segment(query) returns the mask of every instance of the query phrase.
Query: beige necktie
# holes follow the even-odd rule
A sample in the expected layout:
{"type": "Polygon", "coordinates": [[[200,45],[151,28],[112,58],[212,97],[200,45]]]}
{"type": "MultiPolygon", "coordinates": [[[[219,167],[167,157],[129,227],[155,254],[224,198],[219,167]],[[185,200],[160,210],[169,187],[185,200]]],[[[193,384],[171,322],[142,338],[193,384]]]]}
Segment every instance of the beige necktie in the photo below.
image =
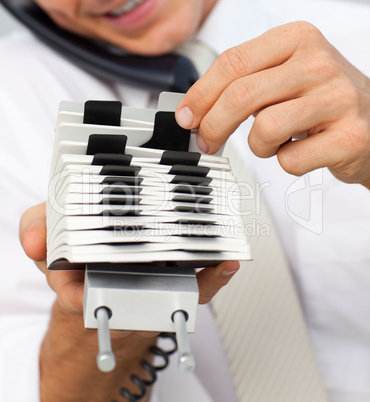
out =
{"type": "MultiPolygon", "coordinates": [[[[276,230],[263,204],[258,218],[260,222],[269,226],[270,236],[249,236],[253,261],[242,263],[240,270],[233,279],[212,301],[212,305],[230,366],[239,402],[323,402],[327,401],[308,335],[300,305],[286,260],[278,240],[276,230]]],[[[235,150],[235,145],[229,142],[224,154],[229,157],[234,172],[240,183],[247,182],[254,187],[254,181],[247,172],[242,159],[235,150]]],[[[244,225],[253,221],[253,214],[245,217],[244,225]]],[[[243,210],[253,210],[244,201],[243,210]]]]}

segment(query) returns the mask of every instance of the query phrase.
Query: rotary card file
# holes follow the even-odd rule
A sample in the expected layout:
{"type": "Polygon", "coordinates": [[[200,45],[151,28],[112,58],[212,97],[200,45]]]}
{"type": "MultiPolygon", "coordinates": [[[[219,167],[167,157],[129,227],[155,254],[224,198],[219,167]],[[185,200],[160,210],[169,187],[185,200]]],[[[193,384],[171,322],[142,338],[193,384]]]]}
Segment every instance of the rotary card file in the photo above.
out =
{"type": "Polygon", "coordinates": [[[98,366],[105,372],[114,368],[114,356],[110,348],[109,329],[176,332],[180,356],[180,368],[191,371],[195,364],[188,345],[187,333],[194,331],[198,298],[195,269],[213,265],[229,260],[250,260],[250,253],[240,214],[240,191],[227,159],[219,155],[206,155],[196,147],[195,132],[182,129],[175,121],[174,110],[182,95],[162,93],[157,110],[122,107],[119,102],[89,101],[85,103],[61,102],[58,116],[50,177],[47,211],[47,263],[49,269],[85,269],[84,320],[86,328],[98,328],[99,344],[98,366]]]}

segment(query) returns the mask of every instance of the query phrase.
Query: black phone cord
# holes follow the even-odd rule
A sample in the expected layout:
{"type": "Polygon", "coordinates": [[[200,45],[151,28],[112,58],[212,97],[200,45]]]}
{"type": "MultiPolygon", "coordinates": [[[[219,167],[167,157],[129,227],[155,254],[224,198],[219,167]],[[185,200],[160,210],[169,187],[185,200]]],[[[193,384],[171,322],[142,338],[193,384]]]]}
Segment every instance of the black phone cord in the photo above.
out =
{"type": "MultiPolygon", "coordinates": [[[[140,400],[145,396],[147,391],[147,387],[153,385],[157,378],[157,372],[165,369],[168,365],[170,360],[169,357],[177,351],[177,345],[176,334],[174,333],[163,332],[158,337],[171,339],[174,345],[172,349],[168,350],[164,350],[157,346],[152,346],[150,349],[150,353],[162,359],[164,363],[160,364],[154,365],[145,360],[141,362],[141,366],[149,375],[150,380],[143,379],[138,376],[134,374],[130,377],[131,381],[138,387],[140,393],[134,394],[126,388],[121,388],[119,391],[120,395],[126,398],[128,402],[136,402],[140,400]]],[[[115,399],[110,402],[117,402],[115,399]]]]}

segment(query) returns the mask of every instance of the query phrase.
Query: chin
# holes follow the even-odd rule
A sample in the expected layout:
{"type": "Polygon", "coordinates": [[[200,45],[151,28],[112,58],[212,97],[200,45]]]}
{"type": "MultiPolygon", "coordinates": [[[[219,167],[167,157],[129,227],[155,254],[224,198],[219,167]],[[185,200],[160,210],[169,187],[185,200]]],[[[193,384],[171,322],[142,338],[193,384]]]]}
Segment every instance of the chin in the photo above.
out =
{"type": "Polygon", "coordinates": [[[173,52],[176,48],[177,47],[161,47],[155,48],[151,47],[145,48],[147,47],[140,48],[134,47],[131,49],[127,48],[124,49],[131,53],[144,56],[158,56],[166,54],[173,52]]]}
{"type": "MultiPolygon", "coordinates": [[[[127,38],[117,37],[115,41],[115,45],[118,46],[131,53],[147,56],[154,56],[161,55],[172,52],[183,44],[189,39],[190,35],[187,33],[180,36],[178,31],[176,36],[173,35],[173,33],[169,33],[160,35],[151,35],[153,36],[145,35],[140,37],[134,38],[127,38]]],[[[111,43],[114,41],[110,41],[111,43]]]]}

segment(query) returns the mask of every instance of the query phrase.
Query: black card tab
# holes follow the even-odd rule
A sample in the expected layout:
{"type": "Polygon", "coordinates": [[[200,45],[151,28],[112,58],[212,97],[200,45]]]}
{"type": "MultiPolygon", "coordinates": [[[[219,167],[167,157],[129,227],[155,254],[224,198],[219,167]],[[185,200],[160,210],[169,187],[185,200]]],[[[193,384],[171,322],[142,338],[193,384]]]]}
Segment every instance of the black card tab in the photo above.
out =
{"type": "Polygon", "coordinates": [[[179,206],[174,208],[174,211],[178,212],[193,213],[204,213],[202,214],[208,213],[212,213],[214,209],[213,207],[210,207],[197,204],[198,205],[189,206],[179,206]]]}
{"type": "Polygon", "coordinates": [[[84,103],[84,118],[83,123],[86,124],[103,125],[116,126],[120,126],[121,115],[122,107],[122,103],[118,101],[101,101],[91,100],[84,103]]]}
{"type": "Polygon", "coordinates": [[[118,185],[120,184],[119,182],[117,186],[108,186],[103,189],[100,193],[101,194],[118,195],[122,195],[129,196],[138,195],[141,193],[142,189],[141,187],[133,186],[125,184],[118,185]]]}
{"type": "Polygon", "coordinates": [[[174,165],[179,164],[191,166],[197,166],[199,162],[201,155],[199,152],[193,152],[169,151],[165,151],[162,155],[160,162],[160,164],[165,165],[174,165]]]}
{"type": "Polygon", "coordinates": [[[92,163],[92,165],[102,165],[100,166],[109,165],[120,165],[129,166],[131,163],[132,159],[132,155],[122,154],[116,154],[100,153],[96,153],[93,158],[92,163]]]}
{"type": "Polygon", "coordinates": [[[193,185],[178,185],[177,187],[176,185],[172,191],[176,193],[194,194],[203,195],[209,195],[214,190],[210,187],[193,185]]]}
{"type": "Polygon", "coordinates": [[[197,195],[175,195],[172,199],[172,201],[177,202],[186,202],[200,204],[209,204],[211,203],[213,199],[212,197],[208,197],[197,195]]]}
{"type": "Polygon", "coordinates": [[[103,179],[102,184],[105,184],[117,186],[123,185],[121,186],[138,186],[142,183],[143,179],[143,178],[135,176],[119,176],[121,177],[113,176],[108,176],[103,179]]]}
{"type": "Polygon", "coordinates": [[[147,148],[160,149],[174,151],[188,151],[190,138],[191,130],[187,130],[178,125],[176,121],[174,112],[157,112],[155,116],[154,130],[152,138],[146,143],[141,146],[147,148]]]}
{"type": "Polygon", "coordinates": [[[137,166],[133,166],[113,165],[104,165],[100,171],[100,175],[104,175],[109,176],[113,175],[120,176],[137,176],[141,169],[141,167],[137,166]]]}
{"type": "Polygon", "coordinates": [[[179,164],[180,165],[175,165],[170,169],[169,174],[178,175],[185,175],[201,177],[206,177],[210,170],[211,169],[207,167],[195,166],[191,166],[179,164]]]}
{"type": "Polygon", "coordinates": [[[141,202],[141,198],[137,197],[130,197],[124,196],[126,197],[121,197],[117,198],[107,197],[103,198],[99,204],[108,205],[137,205],[141,202]]]}
{"type": "Polygon", "coordinates": [[[89,155],[93,155],[101,153],[116,154],[124,154],[127,141],[127,136],[123,135],[107,134],[91,134],[89,137],[86,154],[89,155]]]}
{"type": "Polygon", "coordinates": [[[184,175],[176,175],[171,181],[171,183],[176,184],[186,184],[200,186],[205,186],[209,185],[212,181],[212,179],[207,177],[186,176],[184,175]]]}

